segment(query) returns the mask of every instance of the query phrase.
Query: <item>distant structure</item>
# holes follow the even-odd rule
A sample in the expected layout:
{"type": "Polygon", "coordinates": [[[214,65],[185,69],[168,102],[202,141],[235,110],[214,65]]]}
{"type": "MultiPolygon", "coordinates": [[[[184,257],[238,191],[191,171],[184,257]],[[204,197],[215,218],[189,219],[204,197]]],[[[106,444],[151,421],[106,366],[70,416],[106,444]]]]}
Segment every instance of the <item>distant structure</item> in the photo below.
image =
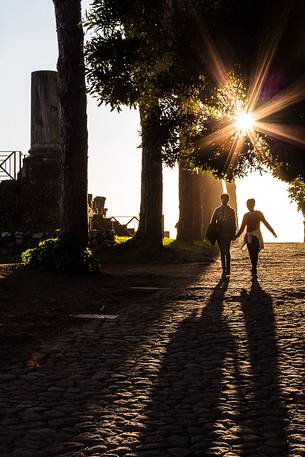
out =
{"type": "MultiPolygon", "coordinates": [[[[28,156],[25,157],[18,173],[11,174],[3,171],[5,179],[0,182],[0,252],[5,253],[16,247],[25,248],[35,245],[41,239],[54,235],[59,227],[59,219],[62,145],[60,127],[60,111],[58,91],[58,75],[56,71],[34,71],[31,76],[31,144],[28,156]]],[[[92,232],[91,236],[97,244],[103,238],[109,239],[113,238],[114,222],[106,218],[105,197],[93,197],[88,195],[88,216],[92,232]]],[[[12,156],[14,162],[14,152],[8,151],[7,156],[12,156]]],[[[120,224],[116,224],[118,230],[120,224]]]]}
{"type": "Polygon", "coordinates": [[[58,75],[56,71],[34,71],[31,76],[31,147],[29,151],[29,155],[24,159],[23,166],[20,173],[20,178],[28,179],[31,183],[43,181],[59,182],[60,178],[61,144],[60,121],[60,112],[58,92],[58,75]]]}
{"type": "Polygon", "coordinates": [[[61,146],[59,114],[58,79],[56,71],[37,71],[32,73],[31,80],[31,146],[28,156],[24,158],[22,166],[16,179],[1,181],[0,186],[0,231],[7,233],[23,233],[33,231],[37,233],[48,233],[58,228],[59,224],[60,172],[61,146]]]}

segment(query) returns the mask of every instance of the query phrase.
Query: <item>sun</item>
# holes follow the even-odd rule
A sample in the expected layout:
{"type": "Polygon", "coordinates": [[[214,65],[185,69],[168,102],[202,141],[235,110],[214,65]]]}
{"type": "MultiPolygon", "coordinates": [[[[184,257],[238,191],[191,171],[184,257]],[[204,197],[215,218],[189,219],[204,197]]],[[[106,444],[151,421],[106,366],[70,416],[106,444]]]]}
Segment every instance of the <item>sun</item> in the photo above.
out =
{"type": "Polygon", "coordinates": [[[240,133],[246,134],[253,129],[255,123],[254,118],[252,114],[248,112],[243,111],[238,113],[235,122],[235,126],[240,133]]]}

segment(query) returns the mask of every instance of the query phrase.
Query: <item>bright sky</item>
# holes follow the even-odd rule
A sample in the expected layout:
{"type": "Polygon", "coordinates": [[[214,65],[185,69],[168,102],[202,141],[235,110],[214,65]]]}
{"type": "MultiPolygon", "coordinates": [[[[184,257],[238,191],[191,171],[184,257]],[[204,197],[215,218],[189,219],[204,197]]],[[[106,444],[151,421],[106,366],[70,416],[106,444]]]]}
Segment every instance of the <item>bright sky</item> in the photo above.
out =
{"type": "MultiPolygon", "coordinates": [[[[21,150],[26,153],[30,147],[30,79],[32,71],[43,70],[56,70],[57,54],[57,43],[53,5],[52,0],[0,0],[0,57],[1,61],[0,84],[0,98],[1,102],[0,119],[1,130],[0,150],[21,150]]],[[[97,107],[96,101],[89,97],[88,102],[89,158],[89,193],[105,196],[109,215],[118,216],[131,216],[139,214],[141,152],[138,147],[140,143],[139,132],[139,120],[137,111],[125,110],[121,113],[111,112],[106,108],[97,107]]],[[[267,219],[278,234],[278,241],[303,241],[303,228],[302,215],[297,212],[295,205],[290,204],[287,194],[287,185],[266,175],[251,174],[248,178],[237,182],[240,221],[245,209],[245,199],[252,197],[256,198],[257,208],[264,212],[267,219]]],[[[164,203],[165,229],[170,230],[171,236],[175,236],[175,225],[178,219],[178,195],[177,170],[164,169],[164,203]]],[[[90,0],[82,0],[83,10],[88,7],[90,0]]],[[[266,240],[274,240],[267,233],[266,240]]]]}

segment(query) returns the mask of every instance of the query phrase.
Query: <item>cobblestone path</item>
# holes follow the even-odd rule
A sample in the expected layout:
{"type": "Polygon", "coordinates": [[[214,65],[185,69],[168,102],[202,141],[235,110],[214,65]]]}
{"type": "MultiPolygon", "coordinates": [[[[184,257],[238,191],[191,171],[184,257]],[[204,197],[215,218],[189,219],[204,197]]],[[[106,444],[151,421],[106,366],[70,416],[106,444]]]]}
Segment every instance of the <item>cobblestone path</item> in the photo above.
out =
{"type": "Polygon", "coordinates": [[[207,267],[197,265],[198,275],[189,286],[147,290],[142,294],[125,296],[134,302],[114,320],[86,320],[80,325],[72,325],[65,334],[38,349],[44,355],[39,368],[29,367],[25,360],[17,356],[7,361],[0,374],[0,457],[118,457],[202,457],[206,456],[247,457],[305,457],[305,389],[304,382],[305,364],[304,323],[305,305],[305,247],[301,244],[269,244],[261,256],[258,282],[251,282],[246,254],[234,249],[231,280],[221,282],[218,260],[207,267]]]}

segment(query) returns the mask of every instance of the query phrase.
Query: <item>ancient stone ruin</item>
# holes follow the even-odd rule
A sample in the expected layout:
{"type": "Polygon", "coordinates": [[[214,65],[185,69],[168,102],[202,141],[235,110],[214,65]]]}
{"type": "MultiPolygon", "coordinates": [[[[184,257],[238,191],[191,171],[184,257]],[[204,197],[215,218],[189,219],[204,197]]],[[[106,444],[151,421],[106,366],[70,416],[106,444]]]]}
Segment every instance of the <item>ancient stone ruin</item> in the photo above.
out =
{"type": "MultiPolygon", "coordinates": [[[[20,250],[37,245],[37,241],[56,235],[59,225],[59,220],[61,169],[61,150],[60,111],[58,91],[58,75],[56,71],[34,71],[31,76],[31,146],[28,154],[24,159],[16,179],[8,179],[0,182],[0,253],[7,253],[16,248],[20,250]]],[[[127,225],[121,225],[114,217],[107,217],[107,210],[105,206],[106,197],[98,196],[94,197],[89,193],[88,198],[88,215],[91,245],[97,245],[106,240],[112,241],[115,233],[122,236],[133,235],[135,230],[127,229],[127,225]]],[[[219,196],[221,192],[221,183],[206,173],[201,179],[203,214],[202,227],[203,237],[213,208],[219,204],[219,196]]],[[[236,210],[236,196],[234,184],[228,184],[228,189],[231,196],[231,204],[236,210]]]]}
{"type": "MultiPolygon", "coordinates": [[[[59,227],[59,221],[61,157],[60,113],[58,91],[58,76],[56,71],[37,71],[32,73],[31,80],[31,145],[28,156],[24,158],[22,166],[16,179],[8,179],[0,182],[0,251],[4,253],[9,252],[16,247],[22,249],[36,245],[38,240],[56,235],[56,231],[59,227]]],[[[93,199],[91,194],[88,198],[88,213],[91,236],[95,241],[102,238],[113,239],[113,222],[106,218],[105,197],[97,197],[93,199]]]]}

